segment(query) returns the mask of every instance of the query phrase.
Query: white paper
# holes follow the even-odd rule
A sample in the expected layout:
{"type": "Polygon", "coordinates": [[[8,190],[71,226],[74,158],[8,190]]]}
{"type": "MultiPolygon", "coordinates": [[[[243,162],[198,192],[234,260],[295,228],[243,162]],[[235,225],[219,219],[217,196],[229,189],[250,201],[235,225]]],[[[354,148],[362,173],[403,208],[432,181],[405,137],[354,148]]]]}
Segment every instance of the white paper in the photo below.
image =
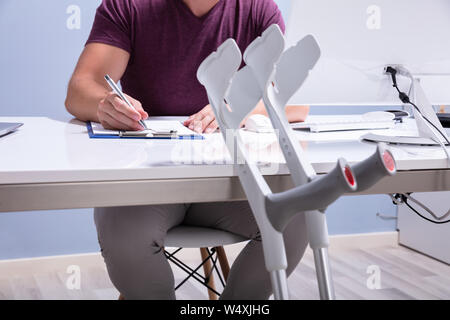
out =
{"type": "MultiPolygon", "coordinates": [[[[144,121],[148,128],[153,130],[157,132],[161,132],[172,131],[170,130],[176,131],[178,136],[186,136],[199,135],[199,134],[191,130],[183,125],[180,121],[174,120],[146,120],[144,121]]],[[[95,135],[119,135],[121,131],[115,130],[110,130],[106,129],[99,123],[91,122],[92,130],[95,135]]],[[[145,132],[146,130],[142,131],[145,132]]]]}

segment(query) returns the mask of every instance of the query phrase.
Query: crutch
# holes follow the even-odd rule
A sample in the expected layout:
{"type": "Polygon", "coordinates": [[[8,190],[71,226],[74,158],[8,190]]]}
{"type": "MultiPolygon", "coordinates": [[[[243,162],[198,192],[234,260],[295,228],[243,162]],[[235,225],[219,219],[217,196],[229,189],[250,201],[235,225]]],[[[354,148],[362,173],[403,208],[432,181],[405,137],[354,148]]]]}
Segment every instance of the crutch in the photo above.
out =
{"type": "MultiPolygon", "coordinates": [[[[275,299],[287,299],[288,295],[285,271],[287,264],[282,236],[282,232],[292,217],[300,212],[305,211],[318,215],[322,218],[319,222],[325,222],[322,213],[315,212],[319,208],[325,208],[344,193],[356,190],[356,182],[352,170],[343,159],[339,160],[335,169],[326,175],[319,177],[315,177],[315,173],[307,160],[301,156],[301,150],[295,149],[296,144],[291,133],[286,125],[280,133],[280,141],[285,155],[297,157],[296,161],[286,157],[289,168],[292,174],[292,167],[297,168],[304,174],[306,168],[309,172],[308,178],[301,182],[293,189],[277,194],[273,194],[264,179],[256,164],[247,161],[248,157],[238,130],[243,119],[255,106],[262,97],[263,93],[250,65],[237,72],[242,60],[240,51],[235,42],[230,38],[203,62],[197,73],[199,81],[205,86],[211,104],[229,150],[237,166],[237,171],[243,187],[253,211],[261,234],[265,259],[266,268],[270,273],[275,299]]],[[[271,27],[254,43],[277,40],[275,27],[271,27]]],[[[312,226],[310,222],[308,234],[310,239],[316,228],[323,230],[323,224],[317,223],[312,226]]],[[[284,116],[274,117],[271,112],[271,119],[277,129],[284,116]]],[[[322,292],[323,288],[320,284],[321,279],[319,278],[319,289],[321,289],[321,298],[325,298],[322,292]]],[[[332,298],[334,294],[329,284],[330,295],[326,298],[332,298]]],[[[326,260],[324,270],[329,270],[326,260]]],[[[268,51],[275,56],[276,50],[268,51]]],[[[331,275],[325,281],[331,282],[331,275]]],[[[249,49],[258,47],[250,45],[249,49]]],[[[381,176],[387,174],[380,171],[381,176]]],[[[327,236],[325,223],[325,238],[327,236]]],[[[282,50],[277,51],[281,56],[282,50]]],[[[368,164],[368,160],[363,163],[368,164]]]]}
{"type": "MultiPolygon", "coordinates": [[[[296,140],[285,116],[285,106],[294,93],[299,89],[320,57],[320,49],[313,36],[307,36],[295,45],[280,55],[285,47],[284,38],[281,31],[277,25],[273,25],[259,38],[254,41],[247,49],[244,55],[244,60],[251,69],[263,93],[263,99],[268,113],[275,128],[279,130],[280,141],[285,141],[282,149],[294,183],[297,186],[307,183],[315,179],[316,174],[310,163],[304,157],[300,145],[296,140]]],[[[334,291],[328,259],[327,249],[329,244],[327,227],[324,212],[326,207],[318,207],[305,211],[310,246],[313,251],[321,299],[334,299],[334,291]]],[[[380,145],[374,156],[356,166],[353,170],[356,176],[359,191],[366,189],[374,184],[385,175],[391,175],[395,173],[395,163],[391,153],[380,145]]],[[[355,180],[350,171],[346,168],[345,174],[350,181],[355,180]]],[[[276,210],[282,214],[289,217],[293,214],[288,210],[276,210]]],[[[279,225],[279,230],[283,229],[285,225],[279,225]]],[[[284,221],[289,221],[285,217],[284,221]]]]}

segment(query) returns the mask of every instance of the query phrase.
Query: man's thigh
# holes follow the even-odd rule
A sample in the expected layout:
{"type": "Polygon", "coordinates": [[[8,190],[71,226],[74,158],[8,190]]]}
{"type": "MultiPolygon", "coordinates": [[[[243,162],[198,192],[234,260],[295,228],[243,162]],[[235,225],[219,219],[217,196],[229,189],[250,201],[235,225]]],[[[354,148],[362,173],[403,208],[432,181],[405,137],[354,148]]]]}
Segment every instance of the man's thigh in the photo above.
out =
{"type": "Polygon", "coordinates": [[[154,242],[162,243],[167,231],[182,222],[184,218],[187,206],[183,204],[170,204],[168,205],[132,206],[124,207],[98,208],[94,209],[94,218],[100,244],[109,247],[112,245],[117,248],[120,245],[126,246],[143,244],[142,245],[154,242]]]}
{"type": "Polygon", "coordinates": [[[200,203],[192,204],[187,211],[183,224],[197,226],[213,228],[224,230],[252,239],[258,237],[259,233],[256,222],[250,207],[248,201],[236,201],[234,202],[224,202],[200,203]]]}

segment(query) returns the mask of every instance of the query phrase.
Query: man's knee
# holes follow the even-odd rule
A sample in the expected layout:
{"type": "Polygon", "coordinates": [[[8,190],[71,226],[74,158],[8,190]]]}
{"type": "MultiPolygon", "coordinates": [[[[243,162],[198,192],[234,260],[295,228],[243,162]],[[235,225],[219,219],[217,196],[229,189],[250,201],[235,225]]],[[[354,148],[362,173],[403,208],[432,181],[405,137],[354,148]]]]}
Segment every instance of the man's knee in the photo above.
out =
{"type": "Polygon", "coordinates": [[[164,241],[167,231],[167,223],[156,219],[148,219],[153,213],[155,218],[158,213],[148,212],[144,215],[134,214],[133,208],[100,208],[93,211],[98,234],[99,242],[110,279],[118,290],[128,299],[171,299],[175,297],[173,291],[174,279],[163,252],[164,241]]]}
{"type": "Polygon", "coordinates": [[[154,245],[149,248],[141,247],[135,247],[130,245],[129,247],[122,247],[118,250],[111,251],[105,257],[105,263],[111,280],[115,287],[128,299],[174,299],[174,278],[167,260],[163,252],[163,248],[158,245],[154,245]]]}
{"type": "Polygon", "coordinates": [[[111,208],[96,208],[94,211],[94,218],[96,226],[99,243],[104,257],[113,255],[117,257],[121,257],[140,256],[159,253],[164,246],[164,239],[170,226],[161,214],[153,213],[150,207],[146,208],[140,207],[124,207],[122,208],[115,207],[111,208]]]}

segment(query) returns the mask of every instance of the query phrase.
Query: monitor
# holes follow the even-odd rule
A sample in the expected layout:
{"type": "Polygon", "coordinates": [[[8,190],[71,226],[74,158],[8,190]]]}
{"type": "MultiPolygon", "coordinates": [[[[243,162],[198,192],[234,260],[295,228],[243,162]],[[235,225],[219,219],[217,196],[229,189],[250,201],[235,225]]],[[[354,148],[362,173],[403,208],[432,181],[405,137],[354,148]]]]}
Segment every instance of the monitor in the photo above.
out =
{"type": "MultiPolygon", "coordinates": [[[[287,22],[286,38],[288,47],[306,35],[313,34],[322,50],[322,57],[302,87],[290,100],[290,104],[328,105],[346,105],[393,106],[402,105],[388,75],[383,72],[386,65],[402,65],[418,78],[430,102],[434,105],[450,105],[450,0],[444,0],[299,0],[291,0],[291,13],[287,22]]],[[[411,81],[404,77],[398,77],[399,85],[403,91],[408,91],[411,81]]]]}

